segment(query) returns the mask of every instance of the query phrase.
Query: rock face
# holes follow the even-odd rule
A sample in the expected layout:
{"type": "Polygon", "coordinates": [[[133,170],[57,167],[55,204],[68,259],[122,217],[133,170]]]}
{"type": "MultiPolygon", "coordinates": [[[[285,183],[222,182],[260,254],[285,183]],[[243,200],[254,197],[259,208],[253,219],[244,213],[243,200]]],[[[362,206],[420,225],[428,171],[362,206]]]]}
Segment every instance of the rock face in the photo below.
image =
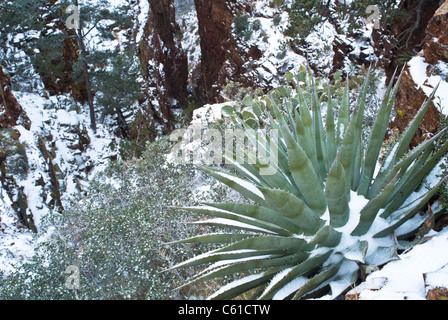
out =
{"type": "Polygon", "coordinates": [[[175,20],[175,10],[173,2],[169,0],[139,0],[143,1],[149,1],[151,11],[144,27],[139,52],[145,79],[144,97],[140,102],[143,112],[138,116],[131,133],[131,138],[135,138],[143,132],[147,132],[149,136],[144,138],[154,139],[155,127],[160,127],[163,134],[169,133],[173,128],[172,122],[174,118],[171,107],[185,107],[187,99],[188,63],[186,54],[182,48],[179,37],[180,29],[175,20]]]}
{"type": "Polygon", "coordinates": [[[420,51],[422,47],[422,42],[425,37],[425,30],[429,21],[433,16],[440,4],[440,0],[406,0],[401,2],[397,11],[405,14],[400,14],[393,18],[386,30],[382,29],[374,29],[372,36],[375,46],[376,55],[380,58],[382,64],[385,70],[388,83],[397,68],[401,67],[398,57],[402,57],[420,51]]]}
{"type": "Polygon", "coordinates": [[[55,0],[48,1],[47,7],[43,8],[44,12],[42,22],[44,25],[41,35],[42,39],[50,35],[54,35],[56,40],[57,35],[65,35],[60,41],[55,40],[55,44],[49,46],[44,43],[38,46],[40,52],[35,58],[38,62],[49,58],[45,56],[52,56],[51,64],[56,67],[49,72],[51,68],[45,67],[37,67],[37,70],[41,77],[46,89],[50,95],[55,95],[67,93],[71,93],[74,99],[79,102],[83,103],[87,102],[87,92],[85,82],[81,80],[73,81],[73,67],[79,58],[79,47],[76,39],[74,30],[69,30],[60,18],[51,13],[53,7],[58,5],[55,0]],[[57,55],[52,51],[57,51],[57,55]]]}
{"type": "MultiPolygon", "coordinates": [[[[422,50],[418,53],[417,57],[421,57],[428,66],[426,70],[426,75],[429,76],[432,68],[441,62],[448,63],[448,1],[444,1],[446,2],[436,11],[434,15],[429,21],[425,31],[425,36],[423,40],[422,50]]],[[[412,119],[427,98],[427,94],[416,84],[416,80],[419,81],[422,79],[414,79],[411,73],[409,65],[407,65],[404,71],[401,83],[395,101],[395,109],[401,111],[401,116],[397,116],[390,126],[397,127],[402,133],[407,125],[412,119]]],[[[440,116],[438,109],[432,104],[421,124],[417,133],[413,140],[411,145],[414,146],[425,139],[428,133],[432,133],[436,132],[439,122],[440,116]]]]}
{"type": "Polygon", "coordinates": [[[425,34],[426,32],[425,42],[423,46],[423,52],[426,62],[433,65],[437,64],[440,61],[448,62],[448,1],[445,1],[436,12],[433,17],[429,22],[425,34]]]}
{"type": "Polygon", "coordinates": [[[30,129],[30,121],[28,117],[19,103],[11,91],[11,87],[10,78],[3,70],[0,65],[0,128],[10,128],[19,124],[22,124],[25,128],[30,129]]]}
{"type": "Polygon", "coordinates": [[[205,103],[218,103],[224,101],[220,95],[221,90],[230,80],[235,81],[239,81],[238,77],[245,71],[242,68],[245,62],[242,54],[238,48],[237,43],[232,34],[234,20],[236,13],[245,10],[250,11],[249,1],[223,0],[210,1],[208,0],[195,0],[196,11],[198,20],[201,52],[201,60],[198,75],[193,84],[193,93],[197,99],[205,103]]]}
{"type": "Polygon", "coordinates": [[[159,38],[159,42],[163,43],[163,49],[158,52],[159,57],[159,62],[163,64],[165,79],[165,86],[169,96],[173,97],[181,104],[185,104],[187,97],[188,65],[187,56],[181,45],[180,36],[180,28],[176,22],[174,2],[170,0],[149,0],[151,11],[150,19],[153,21],[154,35],[159,38]]]}

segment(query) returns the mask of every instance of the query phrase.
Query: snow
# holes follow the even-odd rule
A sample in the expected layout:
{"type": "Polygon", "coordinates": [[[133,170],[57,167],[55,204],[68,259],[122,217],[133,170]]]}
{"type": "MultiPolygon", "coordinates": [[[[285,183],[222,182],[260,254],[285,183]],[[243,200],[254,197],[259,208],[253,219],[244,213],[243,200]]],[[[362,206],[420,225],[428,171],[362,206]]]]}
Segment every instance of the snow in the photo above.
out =
{"type": "Polygon", "coordinates": [[[441,62],[437,65],[442,73],[438,75],[432,75],[428,76],[428,73],[430,65],[426,63],[424,57],[416,56],[409,61],[408,64],[411,76],[416,85],[417,88],[421,88],[425,94],[429,97],[433,91],[436,86],[439,85],[438,89],[436,93],[434,101],[435,105],[439,107],[439,109],[443,114],[448,115],[448,84],[447,80],[448,71],[448,67],[445,63],[441,62]]]}
{"type": "Polygon", "coordinates": [[[38,146],[38,137],[52,137],[55,145],[55,156],[52,162],[59,167],[64,174],[64,179],[59,181],[65,189],[62,193],[61,199],[64,206],[69,200],[71,195],[79,195],[79,190],[75,181],[85,185],[96,173],[104,169],[108,163],[108,159],[113,153],[110,149],[110,144],[114,139],[105,125],[99,123],[96,135],[89,128],[90,118],[86,107],[79,112],[72,110],[67,104],[71,99],[65,96],[54,96],[46,98],[37,93],[15,91],[14,94],[31,120],[31,128],[27,131],[21,124],[15,127],[20,133],[19,142],[26,146],[26,153],[30,169],[25,178],[15,177],[17,184],[22,187],[28,201],[28,208],[32,212],[34,221],[39,233],[36,235],[25,229],[18,226],[16,213],[12,210],[10,199],[2,188],[1,192],[0,205],[0,229],[5,229],[0,238],[0,271],[7,272],[14,272],[19,264],[26,261],[33,256],[36,245],[47,238],[52,229],[43,230],[42,221],[51,211],[41,196],[44,187],[35,183],[41,178],[49,185],[48,166],[38,146]],[[77,135],[72,133],[73,128],[85,128],[91,141],[84,152],[67,148],[71,141],[76,141],[77,135]],[[80,180],[80,174],[88,162],[94,164],[94,168],[80,180]]]}
{"type": "Polygon", "coordinates": [[[426,297],[426,293],[424,275],[428,273],[427,283],[432,287],[448,287],[447,265],[448,261],[448,231],[446,229],[438,233],[433,233],[430,240],[422,244],[416,246],[404,253],[400,255],[400,259],[390,262],[381,269],[372,273],[367,277],[366,281],[370,283],[376,282],[382,285],[376,285],[374,290],[367,288],[358,292],[360,300],[373,300],[377,299],[386,300],[424,300],[426,297]]]}
{"type": "Polygon", "coordinates": [[[137,19],[138,25],[139,26],[138,33],[136,39],[137,44],[141,41],[144,31],[144,27],[146,24],[147,19],[149,12],[149,1],[138,1],[138,15],[137,19]]]}
{"type": "Polygon", "coordinates": [[[0,238],[0,271],[11,272],[15,270],[11,263],[14,262],[20,262],[28,259],[32,257],[34,253],[34,238],[29,232],[23,229],[18,229],[16,226],[16,222],[17,218],[15,213],[11,208],[11,203],[3,188],[0,188],[0,231],[2,236],[0,238]]]}

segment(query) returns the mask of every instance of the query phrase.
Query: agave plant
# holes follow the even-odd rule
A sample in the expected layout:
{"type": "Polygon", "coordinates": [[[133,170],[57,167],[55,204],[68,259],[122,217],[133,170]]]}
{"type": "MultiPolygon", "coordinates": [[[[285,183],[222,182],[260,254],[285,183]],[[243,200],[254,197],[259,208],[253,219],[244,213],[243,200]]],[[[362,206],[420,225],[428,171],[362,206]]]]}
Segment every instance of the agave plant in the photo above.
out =
{"type": "MultiPolygon", "coordinates": [[[[369,79],[367,74],[350,117],[349,89],[347,85],[337,108],[331,93],[327,93],[324,104],[313,83],[303,90],[299,77],[288,75],[295,87],[286,90],[278,88],[268,95],[247,104],[260,109],[265,108],[270,127],[278,131],[278,141],[266,141],[278,144],[278,164],[274,175],[260,175],[261,164],[233,162],[232,167],[237,170],[236,174],[212,167],[202,167],[207,173],[250,199],[249,203],[208,203],[201,206],[181,208],[188,211],[200,213],[212,217],[196,223],[224,227],[226,231],[202,235],[177,242],[192,243],[198,242],[218,244],[216,249],[199,255],[172,268],[178,268],[206,264],[205,268],[191,279],[185,285],[220,277],[233,276],[233,280],[211,295],[209,299],[230,299],[249,291],[257,299],[300,299],[324,295],[328,298],[335,298],[357,280],[367,266],[379,266],[397,257],[400,240],[415,234],[427,217],[418,213],[434,195],[444,179],[433,179],[448,147],[447,141],[440,148],[436,142],[440,133],[410,150],[409,145],[434,96],[430,96],[380,165],[379,159],[399,81],[388,86],[367,143],[362,142],[362,125],[369,79]],[[321,111],[326,108],[325,124],[321,111]],[[335,122],[336,109],[339,116],[335,122]]],[[[236,123],[245,129],[249,138],[260,140],[243,117],[235,116],[236,123]]],[[[260,112],[255,112],[254,119],[262,121],[260,112]]]]}

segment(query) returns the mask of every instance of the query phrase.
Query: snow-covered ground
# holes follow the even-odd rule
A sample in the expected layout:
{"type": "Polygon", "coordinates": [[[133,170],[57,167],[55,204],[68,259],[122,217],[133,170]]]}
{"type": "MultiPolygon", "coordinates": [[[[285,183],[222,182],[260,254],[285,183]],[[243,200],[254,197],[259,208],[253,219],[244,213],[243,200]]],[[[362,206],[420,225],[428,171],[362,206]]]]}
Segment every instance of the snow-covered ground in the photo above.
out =
{"type": "Polygon", "coordinates": [[[374,272],[369,275],[364,283],[359,286],[352,289],[350,295],[356,295],[359,300],[424,300],[428,291],[438,288],[448,288],[448,229],[438,232],[433,231],[427,236],[429,240],[408,250],[399,256],[399,259],[388,263],[380,270],[374,272]]]}
{"type": "MultiPolygon", "coordinates": [[[[33,215],[34,221],[39,232],[37,236],[29,232],[30,231],[18,226],[16,215],[11,207],[11,202],[5,191],[1,189],[0,210],[0,270],[13,272],[12,263],[23,261],[32,256],[35,245],[47,236],[46,231],[41,229],[41,222],[44,217],[52,212],[42,196],[44,192],[43,186],[36,183],[40,178],[49,185],[48,165],[38,146],[38,137],[53,137],[55,156],[52,163],[59,167],[64,176],[59,182],[64,190],[61,195],[63,205],[68,203],[71,195],[80,196],[79,184],[83,189],[87,187],[88,181],[98,172],[105,168],[111,156],[116,155],[111,149],[111,143],[117,141],[106,124],[99,124],[95,135],[89,126],[90,120],[87,110],[75,111],[66,103],[72,100],[64,96],[54,96],[47,99],[36,93],[20,92],[13,92],[31,120],[31,127],[29,131],[20,125],[15,127],[20,133],[20,142],[26,146],[26,153],[30,170],[24,179],[16,178],[17,184],[23,188],[28,201],[28,206],[33,215]],[[91,141],[83,152],[70,146],[77,143],[79,139],[78,134],[79,130],[84,130],[91,141]],[[85,170],[86,166],[91,166],[92,170],[87,173],[85,170]]],[[[47,197],[48,202],[52,197],[47,197]]]]}
{"type": "Polygon", "coordinates": [[[411,75],[418,88],[421,88],[428,97],[429,97],[437,86],[439,86],[435,94],[434,103],[443,114],[448,115],[448,64],[441,61],[434,69],[437,70],[437,73],[428,75],[430,65],[426,63],[424,57],[416,56],[409,61],[408,64],[411,75]]]}

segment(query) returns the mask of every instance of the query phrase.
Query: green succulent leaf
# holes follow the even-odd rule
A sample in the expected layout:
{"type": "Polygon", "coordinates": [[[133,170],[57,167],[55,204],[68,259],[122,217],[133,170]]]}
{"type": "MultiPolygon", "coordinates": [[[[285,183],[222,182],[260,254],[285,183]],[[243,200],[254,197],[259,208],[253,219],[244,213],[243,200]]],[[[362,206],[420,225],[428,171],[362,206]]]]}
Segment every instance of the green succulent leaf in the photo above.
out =
{"type": "Polygon", "coordinates": [[[336,157],[327,179],[325,187],[325,194],[327,201],[330,218],[330,225],[337,228],[344,226],[347,222],[350,215],[349,200],[349,194],[348,183],[346,180],[345,170],[339,160],[339,157],[336,157]]]}
{"type": "Polygon", "coordinates": [[[359,188],[357,193],[366,196],[371,184],[378,158],[382,145],[388,126],[388,121],[393,105],[395,96],[398,90],[401,79],[401,74],[394,87],[392,88],[393,81],[391,81],[387,89],[382,103],[377,115],[376,120],[372,129],[369,142],[365,156],[365,161],[362,172],[362,176],[359,188]]]}
{"type": "Polygon", "coordinates": [[[323,214],[326,209],[325,195],[323,189],[322,182],[315,171],[311,161],[299,144],[298,145],[291,135],[287,134],[285,138],[288,149],[288,158],[290,171],[297,187],[304,198],[308,206],[319,215],[323,214]]]}
{"type": "Polygon", "coordinates": [[[293,298],[293,300],[297,300],[303,297],[307,294],[320,287],[327,283],[327,281],[336,275],[342,263],[341,261],[337,264],[331,265],[325,268],[325,269],[309,280],[303,285],[300,288],[296,293],[293,298]]]}
{"type": "Polygon", "coordinates": [[[282,214],[287,218],[291,220],[303,230],[307,234],[313,234],[323,225],[324,221],[320,219],[310,207],[300,199],[286,191],[278,189],[260,188],[261,191],[266,199],[267,207],[282,214]]]}

